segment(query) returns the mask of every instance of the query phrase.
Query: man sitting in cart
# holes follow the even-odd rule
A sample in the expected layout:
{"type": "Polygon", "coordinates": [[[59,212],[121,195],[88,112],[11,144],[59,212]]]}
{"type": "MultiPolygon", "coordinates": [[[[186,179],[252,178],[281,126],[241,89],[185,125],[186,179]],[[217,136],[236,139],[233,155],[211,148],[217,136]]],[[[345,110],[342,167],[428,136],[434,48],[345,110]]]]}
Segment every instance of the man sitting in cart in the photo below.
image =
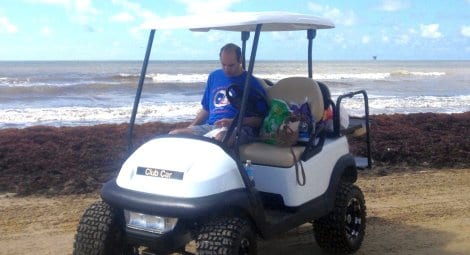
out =
{"type": "MultiPolygon", "coordinates": [[[[202,108],[200,109],[195,118],[188,127],[172,130],[169,134],[183,134],[206,135],[210,132],[216,130],[223,130],[216,134],[212,137],[220,141],[224,138],[226,131],[231,125],[238,111],[235,107],[231,105],[226,95],[226,90],[230,85],[235,84],[244,85],[247,73],[242,66],[242,56],[240,47],[233,43],[229,43],[222,47],[219,53],[221,68],[214,71],[209,75],[203,97],[201,103],[202,108]]],[[[240,134],[239,142],[240,144],[252,142],[258,137],[259,129],[266,114],[268,109],[257,109],[261,114],[245,116],[240,134]]],[[[266,96],[266,93],[259,82],[255,77],[250,77],[250,90],[256,90],[266,96]]]]}

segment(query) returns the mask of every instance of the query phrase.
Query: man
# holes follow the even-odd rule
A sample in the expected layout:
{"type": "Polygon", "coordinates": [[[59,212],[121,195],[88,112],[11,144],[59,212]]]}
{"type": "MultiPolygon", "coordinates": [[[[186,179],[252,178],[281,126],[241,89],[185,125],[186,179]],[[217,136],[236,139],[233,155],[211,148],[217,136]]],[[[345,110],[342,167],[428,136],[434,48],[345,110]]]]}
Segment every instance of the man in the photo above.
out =
{"type": "MultiPolygon", "coordinates": [[[[222,68],[214,71],[209,75],[203,97],[201,103],[202,107],[199,111],[195,118],[188,127],[179,129],[172,130],[169,134],[187,134],[204,135],[215,129],[224,128],[229,128],[238,111],[230,103],[226,96],[226,90],[230,85],[235,84],[244,85],[247,73],[242,66],[241,48],[234,44],[230,43],[222,47],[219,54],[221,66],[222,68]]],[[[243,120],[243,126],[241,130],[240,143],[245,143],[253,141],[257,137],[264,115],[266,115],[267,109],[259,109],[260,115],[256,116],[246,116],[243,120]]],[[[256,90],[265,95],[265,92],[255,77],[250,77],[250,91],[256,90]]],[[[224,137],[225,131],[217,134],[214,138],[221,141],[224,137]]]]}

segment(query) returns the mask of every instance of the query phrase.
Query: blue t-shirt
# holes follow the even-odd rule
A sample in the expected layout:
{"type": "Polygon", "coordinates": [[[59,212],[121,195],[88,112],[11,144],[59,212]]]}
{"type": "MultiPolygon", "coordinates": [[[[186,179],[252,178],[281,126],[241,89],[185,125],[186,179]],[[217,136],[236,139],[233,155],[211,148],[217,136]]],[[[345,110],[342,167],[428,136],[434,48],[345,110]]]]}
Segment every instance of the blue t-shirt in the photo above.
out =
{"type": "MultiPolygon", "coordinates": [[[[227,77],[224,73],[222,69],[218,69],[211,73],[208,78],[205,91],[201,102],[203,109],[209,112],[209,115],[206,124],[212,125],[216,121],[225,118],[234,118],[238,111],[238,110],[231,105],[226,95],[226,90],[230,85],[235,84],[244,85],[247,74],[245,70],[241,75],[234,77],[227,77]]],[[[265,92],[255,77],[251,77],[250,82],[251,87],[250,90],[255,89],[261,91],[265,96],[265,92]]]]}

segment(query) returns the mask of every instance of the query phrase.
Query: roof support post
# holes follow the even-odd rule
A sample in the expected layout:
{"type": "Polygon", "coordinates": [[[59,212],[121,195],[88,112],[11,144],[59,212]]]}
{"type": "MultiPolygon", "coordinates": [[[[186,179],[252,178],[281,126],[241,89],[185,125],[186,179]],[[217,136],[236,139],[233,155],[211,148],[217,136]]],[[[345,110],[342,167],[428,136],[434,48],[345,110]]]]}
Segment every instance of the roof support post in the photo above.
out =
{"type": "Polygon", "coordinates": [[[314,29],[309,29],[307,30],[308,48],[308,77],[311,78],[313,77],[313,69],[312,58],[313,40],[316,36],[316,30],[314,29]]]}
{"type": "Polygon", "coordinates": [[[250,32],[248,31],[243,31],[241,32],[242,48],[242,66],[246,71],[246,62],[245,58],[246,52],[246,43],[250,36],[250,32]]]}
{"type": "Polygon", "coordinates": [[[141,95],[146,74],[150,55],[153,42],[155,33],[155,29],[151,29],[149,37],[147,47],[143,63],[140,76],[136,93],[133,106],[131,117],[128,128],[128,151],[129,155],[132,153],[133,147],[132,141],[133,131],[135,121],[139,103],[140,101],[141,95]]]}
{"type": "Polygon", "coordinates": [[[250,85],[250,79],[253,73],[254,66],[258,45],[259,37],[261,32],[262,24],[257,24],[256,27],[255,34],[252,46],[251,54],[247,73],[247,77],[245,81],[243,94],[240,111],[239,112],[239,116],[237,120],[237,124],[235,132],[235,146],[237,155],[238,157],[239,141],[240,129],[241,129],[246,110],[246,106],[248,98],[250,88],[249,83],[250,85]]]}

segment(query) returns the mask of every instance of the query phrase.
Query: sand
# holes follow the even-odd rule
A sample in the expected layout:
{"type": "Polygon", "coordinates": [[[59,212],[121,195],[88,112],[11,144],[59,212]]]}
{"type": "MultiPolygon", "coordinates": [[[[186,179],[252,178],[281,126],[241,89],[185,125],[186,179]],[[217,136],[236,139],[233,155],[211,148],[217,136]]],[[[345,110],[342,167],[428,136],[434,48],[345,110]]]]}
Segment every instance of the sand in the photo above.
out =
{"type": "MultiPolygon", "coordinates": [[[[365,195],[368,215],[366,234],[362,247],[357,254],[468,254],[470,247],[470,168],[466,169],[449,169],[394,172],[384,176],[377,170],[367,173],[361,173],[358,183],[365,195]]],[[[60,254],[71,254],[76,227],[83,212],[91,203],[99,199],[97,192],[84,195],[73,195],[48,197],[36,195],[20,197],[3,194],[0,198],[0,254],[29,254],[33,255],[60,254]]],[[[311,225],[306,224],[274,239],[259,241],[259,254],[324,254],[315,242],[311,231],[311,225]]],[[[187,250],[195,248],[190,245],[187,250]]]]}

